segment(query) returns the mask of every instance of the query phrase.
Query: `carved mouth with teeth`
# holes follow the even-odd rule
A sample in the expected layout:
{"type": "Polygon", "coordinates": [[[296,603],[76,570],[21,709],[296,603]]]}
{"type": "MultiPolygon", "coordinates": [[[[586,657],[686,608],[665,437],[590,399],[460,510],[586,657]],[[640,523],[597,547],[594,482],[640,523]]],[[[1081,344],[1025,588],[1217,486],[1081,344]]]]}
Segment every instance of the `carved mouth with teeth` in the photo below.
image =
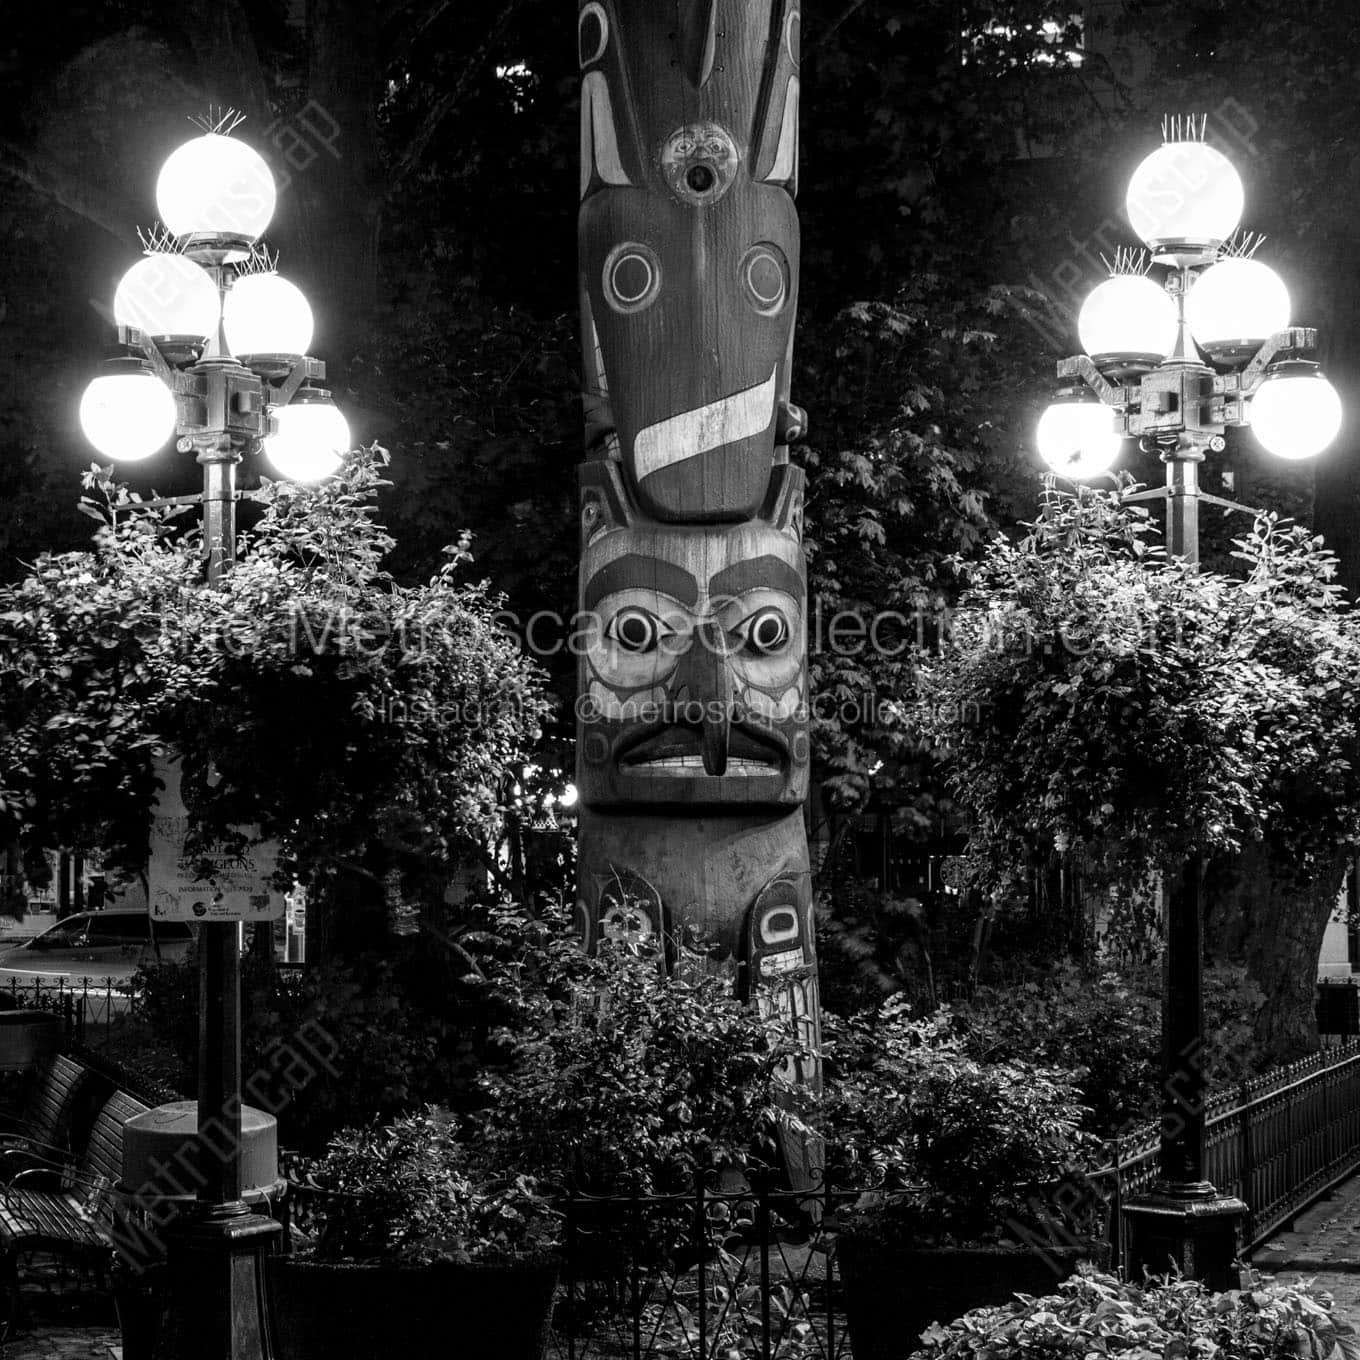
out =
{"type": "MultiPolygon", "coordinates": [[[[691,778],[706,775],[700,733],[689,728],[669,727],[658,733],[642,735],[618,753],[618,766],[622,772],[691,778]]],[[[734,729],[730,736],[724,777],[782,776],[786,763],[785,756],[772,735],[768,737],[734,729]]]]}

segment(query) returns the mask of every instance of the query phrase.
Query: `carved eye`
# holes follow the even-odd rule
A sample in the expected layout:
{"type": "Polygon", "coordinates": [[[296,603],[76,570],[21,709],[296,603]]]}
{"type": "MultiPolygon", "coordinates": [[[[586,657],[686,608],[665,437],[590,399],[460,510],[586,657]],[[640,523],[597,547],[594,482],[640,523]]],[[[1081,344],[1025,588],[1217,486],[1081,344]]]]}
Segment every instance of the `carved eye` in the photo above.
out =
{"type": "Polygon", "coordinates": [[[764,942],[771,945],[785,943],[797,939],[799,935],[797,915],[791,907],[781,906],[766,911],[760,922],[760,932],[764,942]]]}
{"type": "Polygon", "coordinates": [[[661,266],[656,254],[646,245],[630,242],[615,246],[609,253],[604,265],[602,283],[605,300],[614,310],[627,313],[642,310],[655,299],[661,284],[661,266]]]}
{"type": "Polygon", "coordinates": [[[781,650],[790,640],[791,630],[788,620],[782,611],[774,607],[766,607],[757,611],[739,624],[738,629],[748,644],[756,651],[767,655],[781,650]]]}
{"type": "Polygon", "coordinates": [[[637,653],[649,652],[655,649],[660,638],[661,626],[660,620],[646,610],[636,607],[626,607],[618,612],[610,622],[607,629],[607,636],[611,637],[625,650],[637,653]]]}
{"type": "Polygon", "coordinates": [[[774,315],[782,309],[788,294],[788,265],[783,252],[771,243],[763,242],[751,247],[742,258],[739,266],[740,280],[748,302],[762,315],[774,315]]]}

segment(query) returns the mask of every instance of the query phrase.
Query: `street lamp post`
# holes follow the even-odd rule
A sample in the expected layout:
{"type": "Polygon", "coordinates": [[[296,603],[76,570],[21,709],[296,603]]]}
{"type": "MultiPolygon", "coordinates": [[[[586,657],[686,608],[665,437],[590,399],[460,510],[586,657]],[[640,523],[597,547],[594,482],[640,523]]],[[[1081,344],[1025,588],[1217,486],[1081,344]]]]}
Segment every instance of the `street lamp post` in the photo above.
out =
{"type": "MultiPolygon", "coordinates": [[[[124,354],[111,361],[87,389],[80,407],[81,426],[98,451],[117,461],[132,462],[154,455],[174,436],[180,453],[194,453],[202,471],[201,508],[206,582],[217,587],[235,561],[236,469],[244,454],[262,448],[277,471],[295,480],[314,480],[334,471],[350,441],[346,423],[321,386],[325,365],[304,353],[311,342],[312,314],[299,290],[276,273],[273,259],[257,243],[272,215],[276,193],[270,171],[258,153],[229,134],[240,120],[228,115],[203,121],[203,132],[170,155],[157,183],[157,203],[165,227],[143,237],[147,253],[120,281],[113,306],[124,354]]],[[[157,1355],[169,1360],[269,1360],[268,1321],[264,1315],[263,1260],[280,1232],[274,1220],[251,1213],[242,1199],[239,923],[214,919],[199,926],[200,1011],[197,1128],[201,1173],[197,1214],[167,1233],[170,1275],[169,1310],[157,1355]]]]}
{"type": "MultiPolygon", "coordinates": [[[[1266,449],[1286,459],[1310,458],[1331,443],[1341,423],[1337,392],[1305,356],[1316,348],[1316,331],[1290,326],[1289,292],[1271,269],[1252,257],[1262,238],[1235,236],[1245,195],[1231,162],[1204,142],[1205,124],[1194,118],[1164,122],[1164,144],[1138,165],[1125,202],[1132,225],[1152,252],[1118,252],[1111,277],[1096,288],[1081,308],[1079,331],[1085,354],[1058,362],[1058,378],[1066,385],[1038,424],[1038,450],[1055,472],[1074,479],[1108,472],[1126,435],[1136,437],[1165,464],[1165,486],[1130,499],[1166,498],[1167,550],[1195,567],[1199,561],[1198,515],[1201,502],[1248,508],[1201,491],[1198,470],[1207,453],[1223,450],[1225,428],[1250,426],[1266,449]],[[1166,271],[1160,285],[1149,274],[1152,266],[1166,271]]],[[[1126,1268],[1134,1278],[1175,1268],[1215,1289],[1233,1288],[1245,1204],[1216,1190],[1205,1174],[1205,1076],[1202,971],[1202,857],[1194,852],[1167,879],[1161,1074],[1162,1098],[1158,1179],[1151,1192],[1124,1204],[1126,1268]]]]}

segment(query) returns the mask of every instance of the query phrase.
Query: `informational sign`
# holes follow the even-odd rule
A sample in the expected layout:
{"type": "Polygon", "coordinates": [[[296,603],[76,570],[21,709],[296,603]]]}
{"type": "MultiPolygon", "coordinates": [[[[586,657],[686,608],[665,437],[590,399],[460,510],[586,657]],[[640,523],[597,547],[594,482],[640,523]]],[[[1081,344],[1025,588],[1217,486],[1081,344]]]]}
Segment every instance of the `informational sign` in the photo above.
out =
{"type": "Polygon", "coordinates": [[[151,917],[162,920],[255,921],[282,918],[285,908],[285,894],[272,888],[270,881],[277,865],[278,846],[271,842],[255,842],[255,828],[241,827],[245,847],[230,844],[204,845],[198,854],[187,854],[187,812],[182,797],[178,759],[157,761],[156,773],[163,786],[153,810],[148,881],[151,917]],[[208,877],[198,876],[206,867],[208,877]]]}

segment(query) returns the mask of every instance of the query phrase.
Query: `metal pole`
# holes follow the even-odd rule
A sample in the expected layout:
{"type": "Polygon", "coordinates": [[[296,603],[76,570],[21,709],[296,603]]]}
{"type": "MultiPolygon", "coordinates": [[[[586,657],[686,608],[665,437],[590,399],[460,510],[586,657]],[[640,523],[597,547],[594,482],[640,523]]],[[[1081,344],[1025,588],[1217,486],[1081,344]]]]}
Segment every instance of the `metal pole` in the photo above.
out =
{"type": "MultiPolygon", "coordinates": [[[[208,922],[200,924],[198,944],[200,991],[198,1130],[205,1163],[198,1199],[214,1216],[232,1216],[247,1213],[241,1198],[241,1113],[240,962],[236,922],[208,922]]],[[[235,469],[239,456],[225,439],[216,447],[198,455],[203,469],[203,527],[208,587],[217,587],[235,562],[235,469]]]]}
{"type": "MultiPolygon", "coordinates": [[[[1149,1194],[1134,1197],[1123,1206],[1127,1253],[1123,1268],[1128,1278],[1140,1279],[1144,1271],[1160,1274],[1172,1269],[1190,1276],[1216,1291],[1240,1286],[1236,1265],[1247,1207],[1233,1196],[1219,1193],[1206,1178],[1202,890],[1203,858],[1196,850],[1169,871],[1166,899],[1161,1071],[1162,1089],[1158,1181],[1149,1194]]],[[[1169,551],[1197,570],[1199,563],[1198,515],[1200,496],[1197,467],[1203,459],[1204,436],[1182,430],[1162,455],[1167,471],[1167,542],[1169,551]]]]}
{"type": "Polygon", "coordinates": [[[1205,1180],[1205,1096],[1202,952],[1201,856],[1190,856],[1168,888],[1162,1035],[1162,1104],[1159,1161],[1161,1177],[1169,1193],[1184,1195],[1210,1194],[1213,1188],[1205,1180]]]}
{"type": "MultiPolygon", "coordinates": [[[[273,1360],[265,1258],[278,1248],[279,1223],[251,1211],[242,1198],[242,1083],[240,1037],[240,957],[236,922],[203,922],[199,933],[200,1020],[197,1125],[200,1181],[197,1199],[199,1213],[166,1226],[168,1276],[166,1306],[154,1352],[156,1360],[273,1360]]],[[[208,588],[219,586],[235,562],[235,468],[240,456],[227,427],[228,364],[209,369],[209,408],[216,416],[220,436],[197,456],[203,468],[203,533],[208,588]]]]}
{"type": "MultiPolygon", "coordinates": [[[[1167,887],[1161,1067],[1162,1103],[1159,1160],[1162,1178],[1171,1194],[1205,1194],[1213,1189],[1204,1182],[1205,1138],[1204,1107],[1205,1098],[1202,954],[1202,860],[1198,853],[1190,855],[1167,887]]],[[[1166,534],[1169,552],[1197,570],[1199,563],[1199,466],[1204,453],[1182,432],[1174,449],[1163,453],[1167,479],[1166,534]]]]}
{"type": "Polygon", "coordinates": [[[1174,449],[1163,453],[1162,458],[1166,466],[1167,548],[1172,556],[1183,558],[1191,566],[1197,568],[1199,564],[1199,531],[1198,516],[1200,492],[1198,470],[1205,454],[1182,435],[1174,449]]]}

